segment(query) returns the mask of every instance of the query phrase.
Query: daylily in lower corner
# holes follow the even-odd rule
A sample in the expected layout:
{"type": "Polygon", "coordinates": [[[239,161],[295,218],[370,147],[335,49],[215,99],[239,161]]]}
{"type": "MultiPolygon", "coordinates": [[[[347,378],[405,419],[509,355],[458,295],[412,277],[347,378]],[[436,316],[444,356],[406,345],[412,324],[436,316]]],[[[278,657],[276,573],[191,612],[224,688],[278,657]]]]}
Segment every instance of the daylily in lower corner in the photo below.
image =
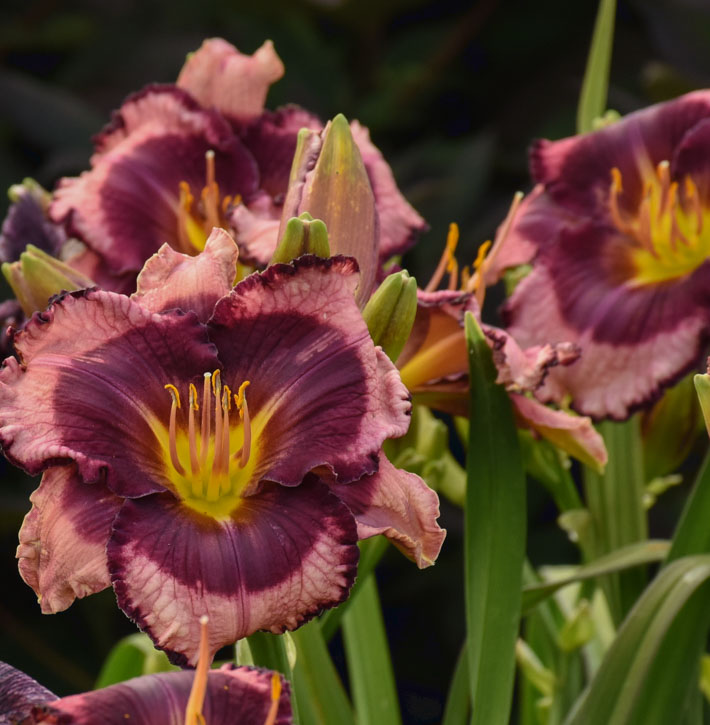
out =
{"type": "Polygon", "coordinates": [[[497,267],[533,260],[533,271],[518,286],[504,309],[510,332],[525,346],[569,339],[583,350],[578,364],[553,370],[537,393],[541,400],[559,400],[571,396],[573,408],[593,417],[621,419],[658,397],[663,389],[700,364],[710,333],[710,157],[710,91],[698,91],[629,115],[597,131],[557,141],[538,141],[531,150],[531,171],[537,186],[523,203],[497,267]]]}
{"type": "Polygon", "coordinates": [[[437,526],[438,498],[419,477],[393,468],[381,452],[383,440],[406,433],[412,403],[394,365],[372,342],[352,294],[358,283],[357,265],[352,258],[306,256],[249,276],[232,289],[238,250],[225,231],[214,230],[202,254],[191,258],[165,246],[144,266],[133,298],[97,289],[65,294],[15,336],[16,358],[7,359],[0,374],[0,437],[6,457],[32,474],[45,472],[20,533],[19,569],[47,613],[63,610],[74,600],[113,585],[120,607],[178,664],[195,664],[199,637],[194,616],[210,616],[210,653],[258,630],[284,631],[345,600],[356,573],[359,539],[382,533],[423,568],[436,560],[445,533],[437,526]]]}
{"type": "MultiPolygon", "coordinates": [[[[475,296],[482,298],[481,289],[468,283],[476,276],[467,277],[465,282],[470,290],[458,289],[458,266],[453,255],[457,233],[454,227],[444,257],[449,263],[451,279],[448,290],[419,291],[417,312],[410,337],[396,361],[403,381],[412,394],[414,402],[454,415],[469,416],[468,356],[463,326],[465,312],[470,311],[480,321],[480,308],[475,296]]],[[[518,425],[549,440],[564,451],[598,470],[606,464],[607,454],[602,438],[595,430],[589,418],[554,409],[540,403],[533,396],[553,369],[578,363],[579,349],[573,344],[563,342],[549,343],[522,348],[511,334],[499,328],[480,323],[491,347],[498,372],[497,382],[505,386],[509,393],[518,425]]],[[[443,264],[427,288],[436,288],[447,266],[443,264]]]]}
{"type": "MultiPolygon", "coordinates": [[[[69,725],[123,725],[127,722],[137,725],[163,725],[167,723],[183,723],[187,725],[231,725],[236,722],[245,725],[289,725],[292,721],[289,685],[279,674],[260,668],[238,667],[227,664],[218,669],[208,669],[211,659],[206,654],[206,635],[204,641],[203,656],[196,670],[146,675],[94,691],[59,698],[26,674],[0,661],[0,723],[34,725],[41,723],[69,725]]],[[[207,629],[203,619],[203,632],[207,629]]]]}
{"type": "MultiPolygon", "coordinates": [[[[263,109],[269,85],[283,75],[284,67],[269,40],[252,56],[243,55],[223,39],[206,39],[201,48],[189,56],[175,85],[152,85],[129,97],[96,139],[90,169],[77,178],[64,178],[53,195],[50,216],[89,247],[84,262],[93,254],[94,270],[81,269],[107,289],[127,291],[147,258],[165,242],[182,253],[197,254],[215,225],[232,232],[240,248],[242,262],[259,268],[267,265],[275,249],[299,128],[323,129],[319,118],[293,105],[271,112],[263,109]]],[[[354,121],[350,128],[358,146],[376,202],[381,227],[374,256],[382,261],[411,247],[425,223],[398,191],[391,169],[371,141],[367,130],[354,121]]]]}

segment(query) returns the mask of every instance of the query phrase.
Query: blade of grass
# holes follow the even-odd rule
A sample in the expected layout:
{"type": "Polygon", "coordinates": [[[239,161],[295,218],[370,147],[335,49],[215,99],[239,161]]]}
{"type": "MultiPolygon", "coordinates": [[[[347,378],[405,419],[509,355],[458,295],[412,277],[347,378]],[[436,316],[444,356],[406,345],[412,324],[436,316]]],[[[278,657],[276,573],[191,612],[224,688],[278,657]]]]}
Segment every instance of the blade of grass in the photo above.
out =
{"type": "Polygon", "coordinates": [[[465,725],[469,722],[470,714],[470,703],[468,665],[468,649],[465,642],[456,661],[453,677],[450,682],[443,718],[442,725],[465,725]]]}
{"type": "Polygon", "coordinates": [[[358,725],[378,725],[382,723],[398,725],[401,721],[394,676],[375,577],[369,575],[361,586],[358,598],[349,606],[342,619],[342,630],[351,689],[358,725]]]}
{"type": "Polygon", "coordinates": [[[526,537],[525,479],[511,404],[505,389],[496,383],[497,373],[487,341],[473,315],[467,312],[465,322],[470,375],[470,430],[467,463],[467,486],[465,510],[464,562],[469,681],[474,725],[504,725],[509,722],[515,666],[515,648],[520,620],[522,577],[526,537]]]}
{"type": "Polygon", "coordinates": [[[594,119],[602,116],[606,109],[610,67],[613,43],[616,6],[616,0],[600,0],[583,82],[577,112],[577,133],[592,131],[594,119]]]}

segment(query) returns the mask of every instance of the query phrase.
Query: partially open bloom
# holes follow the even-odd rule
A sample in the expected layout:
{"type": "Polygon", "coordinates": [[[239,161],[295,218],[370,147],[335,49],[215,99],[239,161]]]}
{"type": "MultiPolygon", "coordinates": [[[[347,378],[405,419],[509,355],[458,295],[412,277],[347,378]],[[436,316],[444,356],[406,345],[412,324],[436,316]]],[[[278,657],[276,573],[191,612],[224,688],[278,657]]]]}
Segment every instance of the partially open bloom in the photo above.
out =
{"type": "Polygon", "coordinates": [[[231,290],[236,264],[236,247],[226,233],[216,229],[202,254],[190,258],[165,246],[143,269],[134,298],[95,289],[66,295],[31,320],[14,341],[18,358],[9,358],[0,372],[0,436],[6,456],[32,474],[45,471],[20,534],[19,565],[23,578],[37,591],[44,612],[64,610],[75,599],[113,585],[120,607],[178,663],[195,663],[197,648],[196,617],[210,616],[210,652],[262,628],[276,632],[295,627],[346,597],[356,572],[358,538],[383,533],[422,567],[434,562],[445,534],[436,523],[438,500],[420,478],[394,469],[380,453],[383,440],[405,434],[409,423],[410,399],[393,364],[372,342],[353,297],[358,271],[353,259],[305,257],[249,276],[231,290]]]}
{"type": "MultiPolygon", "coordinates": [[[[419,291],[417,313],[411,335],[397,361],[403,381],[413,395],[414,402],[455,415],[469,416],[469,401],[468,357],[463,327],[464,313],[469,310],[480,320],[480,312],[473,293],[455,290],[441,290],[432,292],[419,291]]],[[[603,467],[608,459],[602,438],[594,429],[589,418],[549,408],[529,395],[538,389],[552,369],[576,363],[579,353],[576,347],[567,343],[549,344],[521,348],[513,337],[503,330],[483,323],[482,328],[493,350],[493,358],[498,370],[498,382],[508,390],[518,426],[532,430],[575,457],[595,468],[603,467]]]]}
{"type": "MultiPolygon", "coordinates": [[[[95,138],[96,150],[91,160],[91,169],[77,178],[64,179],[56,190],[50,211],[54,220],[64,222],[70,232],[86,244],[103,288],[126,291],[147,258],[164,243],[189,255],[199,252],[214,225],[231,231],[240,247],[243,261],[258,267],[267,265],[275,248],[299,128],[322,129],[322,123],[314,115],[293,106],[270,112],[263,110],[269,85],[283,74],[283,65],[268,41],[252,56],[243,55],[222,39],[209,39],[189,57],[175,85],[150,86],[128,98],[107,127],[95,138]]],[[[353,122],[352,127],[374,194],[380,220],[380,233],[374,256],[384,259],[409,247],[425,223],[399,193],[388,165],[370,141],[367,130],[353,122]]]]}
{"type": "Polygon", "coordinates": [[[710,263],[710,158],[710,91],[700,91],[632,114],[595,132],[554,142],[539,141],[531,151],[532,174],[538,185],[525,202],[498,262],[519,263],[534,258],[534,271],[519,284],[505,309],[510,331],[524,346],[566,340],[579,344],[583,354],[574,366],[552,370],[538,394],[546,401],[571,396],[573,407],[593,417],[623,419],[635,409],[646,404],[700,361],[710,330],[710,263]]]}

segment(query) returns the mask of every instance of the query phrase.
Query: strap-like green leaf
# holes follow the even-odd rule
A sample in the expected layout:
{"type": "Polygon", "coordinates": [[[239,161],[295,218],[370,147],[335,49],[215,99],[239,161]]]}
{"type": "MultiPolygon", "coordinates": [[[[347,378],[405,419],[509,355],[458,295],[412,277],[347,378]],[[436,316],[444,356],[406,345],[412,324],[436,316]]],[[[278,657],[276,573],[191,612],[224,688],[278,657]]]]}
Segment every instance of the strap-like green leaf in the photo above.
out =
{"type": "Polygon", "coordinates": [[[469,679],[474,724],[503,725],[509,722],[515,661],[515,648],[520,618],[522,575],[526,537],[525,479],[511,404],[505,389],[496,383],[497,372],[485,337],[474,317],[467,312],[465,326],[469,363],[471,396],[465,515],[465,589],[469,679]]]}
{"type": "Polygon", "coordinates": [[[552,582],[548,582],[526,586],[523,592],[523,612],[527,612],[539,603],[559,589],[572,583],[587,580],[595,577],[618,572],[635,567],[656,562],[662,561],[668,553],[670,546],[669,542],[661,540],[649,540],[626,546],[585,565],[578,567],[572,576],[552,582]]]}
{"type": "Polygon", "coordinates": [[[342,620],[342,629],[351,689],[358,725],[397,725],[401,722],[396,689],[389,650],[377,589],[375,577],[371,575],[366,578],[355,601],[349,606],[342,620]]]}
{"type": "Polygon", "coordinates": [[[644,592],[624,622],[593,680],[581,696],[566,721],[566,725],[658,725],[680,721],[690,693],[697,685],[698,662],[710,622],[710,610],[707,606],[708,584],[710,577],[710,555],[684,557],[666,566],[644,592]]]}
{"type": "Polygon", "coordinates": [[[616,0],[600,0],[599,6],[577,111],[577,133],[592,131],[594,119],[602,116],[606,110],[610,65],[612,52],[616,6],[616,0]]]}

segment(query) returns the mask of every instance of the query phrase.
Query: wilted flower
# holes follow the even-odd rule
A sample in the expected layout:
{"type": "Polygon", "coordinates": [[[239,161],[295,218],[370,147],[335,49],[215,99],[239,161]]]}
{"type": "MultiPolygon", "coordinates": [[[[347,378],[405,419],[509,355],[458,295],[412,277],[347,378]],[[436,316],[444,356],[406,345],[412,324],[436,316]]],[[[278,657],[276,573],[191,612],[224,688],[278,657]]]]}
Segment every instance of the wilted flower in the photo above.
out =
{"type": "Polygon", "coordinates": [[[383,440],[405,434],[409,423],[410,397],[388,357],[373,345],[352,294],[358,283],[356,262],[349,258],[302,257],[290,265],[278,264],[246,278],[231,291],[236,265],[236,247],[226,233],[216,229],[202,254],[190,258],[166,246],[145,265],[133,298],[96,289],[68,294],[31,320],[14,341],[19,361],[9,357],[0,373],[0,436],[6,456],[32,474],[45,472],[20,533],[20,571],[39,596],[43,612],[64,610],[75,599],[113,585],[120,607],[176,661],[194,663],[197,655],[196,615],[210,615],[210,652],[262,628],[276,632],[293,628],[346,597],[356,572],[357,539],[383,533],[422,567],[436,559],[444,534],[437,524],[438,500],[419,477],[394,469],[380,452],[383,440]]]}
{"type": "Polygon", "coordinates": [[[510,331],[523,346],[568,340],[579,344],[583,356],[574,366],[552,370],[538,394],[541,399],[559,401],[571,395],[573,407],[593,417],[622,419],[658,396],[663,387],[671,384],[700,362],[710,331],[710,299],[707,293],[710,276],[710,163],[707,152],[710,145],[710,91],[700,91],[632,114],[595,132],[554,142],[539,141],[531,151],[531,172],[538,185],[524,203],[498,263],[514,264],[534,258],[534,271],[519,284],[505,309],[510,331]]]}
{"type": "MultiPolygon", "coordinates": [[[[242,261],[259,267],[267,265],[275,249],[299,129],[306,127],[320,131],[323,125],[314,115],[292,106],[271,113],[262,108],[269,85],[283,74],[283,66],[269,41],[252,56],[245,56],[221,39],[210,39],[189,57],[175,85],[150,86],[128,98],[109,124],[95,139],[96,150],[91,160],[92,169],[73,179],[64,179],[56,190],[50,210],[53,220],[65,222],[70,233],[82,240],[96,257],[96,273],[113,275],[113,284],[102,278],[104,288],[125,290],[147,258],[165,242],[182,253],[197,254],[214,225],[232,231],[242,253],[242,261]]],[[[381,229],[374,249],[375,259],[385,259],[409,247],[425,223],[400,195],[386,161],[369,140],[368,131],[355,122],[351,126],[375,197],[381,229]]]]}

